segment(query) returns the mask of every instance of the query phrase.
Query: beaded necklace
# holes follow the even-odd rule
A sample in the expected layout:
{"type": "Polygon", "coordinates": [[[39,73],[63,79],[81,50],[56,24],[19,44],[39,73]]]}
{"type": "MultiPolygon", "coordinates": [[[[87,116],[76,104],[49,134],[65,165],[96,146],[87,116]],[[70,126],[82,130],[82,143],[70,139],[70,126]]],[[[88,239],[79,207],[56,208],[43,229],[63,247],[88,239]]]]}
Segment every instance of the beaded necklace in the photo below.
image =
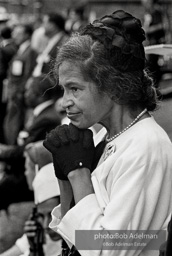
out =
{"type": "Polygon", "coordinates": [[[147,111],[147,109],[144,109],[130,124],[120,132],[109,138],[107,137],[109,136],[106,136],[105,141],[108,143],[115,139],[116,138],[127,130],[137,122],[147,111]]]}

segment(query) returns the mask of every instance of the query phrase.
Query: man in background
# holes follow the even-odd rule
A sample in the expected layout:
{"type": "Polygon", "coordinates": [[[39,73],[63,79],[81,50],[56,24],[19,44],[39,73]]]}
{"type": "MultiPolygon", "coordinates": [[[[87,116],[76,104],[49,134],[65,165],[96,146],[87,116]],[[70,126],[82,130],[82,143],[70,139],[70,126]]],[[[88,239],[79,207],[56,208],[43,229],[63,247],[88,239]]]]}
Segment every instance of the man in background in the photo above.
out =
{"type": "MultiPolygon", "coordinates": [[[[53,256],[60,255],[61,251],[61,237],[55,232],[51,230],[48,226],[51,219],[51,212],[55,206],[57,206],[60,202],[60,192],[58,182],[55,176],[53,167],[53,163],[49,163],[42,167],[36,175],[33,181],[32,186],[31,181],[28,177],[27,179],[30,184],[34,190],[35,202],[37,206],[37,219],[33,220],[29,218],[25,224],[25,234],[15,242],[14,246],[9,249],[1,254],[0,256],[18,256],[22,255],[25,256],[29,255],[30,248],[32,248],[33,244],[33,239],[36,235],[37,228],[38,223],[43,228],[44,238],[44,242],[43,247],[45,256],[53,256]]],[[[49,154],[49,152],[46,153],[49,154]]]]}
{"type": "Polygon", "coordinates": [[[25,160],[23,156],[24,150],[27,144],[41,140],[45,138],[46,133],[55,128],[56,126],[61,124],[61,120],[63,116],[55,110],[55,102],[61,95],[61,91],[58,91],[57,87],[53,87],[49,78],[47,77],[42,76],[38,77],[32,77],[27,81],[25,95],[24,93],[25,105],[30,108],[34,115],[28,116],[28,122],[25,123],[25,129],[21,130],[17,138],[17,145],[10,145],[0,144],[0,160],[6,164],[6,168],[4,176],[0,181],[0,209],[6,209],[12,203],[27,201],[32,200],[32,196],[31,192],[28,188],[25,177],[24,172],[24,164],[25,160]],[[4,194],[6,195],[4,198],[4,194]]]}
{"type": "Polygon", "coordinates": [[[7,101],[6,97],[7,97],[6,93],[7,87],[7,78],[9,67],[10,62],[15,54],[16,54],[18,48],[11,36],[12,32],[12,30],[10,27],[6,26],[1,29],[1,35],[0,54],[0,142],[2,143],[4,142],[3,129],[3,123],[6,111],[6,105],[7,101]]]}
{"type": "Polygon", "coordinates": [[[55,61],[58,49],[67,39],[67,36],[65,32],[65,21],[64,17],[60,14],[56,13],[48,13],[50,14],[45,14],[43,20],[43,24],[44,32],[48,39],[48,41],[47,45],[42,53],[38,55],[37,60],[36,59],[37,64],[33,72],[33,76],[39,76],[43,74],[50,74],[53,68],[54,61],[55,61]]]}
{"type": "Polygon", "coordinates": [[[4,122],[4,131],[5,143],[11,145],[16,145],[16,141],[19,131],[23,128],[24,120],[24,109],[25,111],[24,102],[24,95],[25,85],[27,80],[31,75],[33,70],[36,63],[36,58],[37,54],[31,47],[31,38],[33,31],[32,25],[26,24],[19,24],[14,28],[12,36],[16,44],[19,48],[11,63],[8,78],[8,94],[7,111],[4,122]]]}
{"type": "MultiPolygon", "coordinates": [[[[148,44],[149,45],[164,44],[166,41],[166,37],[165,24],[164,19],[165,21],[165,14],[162,9],[161,5],[160,5],[158,0],[141,0],[142,4],[144,8],[144,15],[143,26],[146,33],[148,44]]],[[[159,55],[151,54],[148,57],[148,67],[150,71],[151,72],[157,87],[162,75],[161,72],[159,62],[159,55]]]]}

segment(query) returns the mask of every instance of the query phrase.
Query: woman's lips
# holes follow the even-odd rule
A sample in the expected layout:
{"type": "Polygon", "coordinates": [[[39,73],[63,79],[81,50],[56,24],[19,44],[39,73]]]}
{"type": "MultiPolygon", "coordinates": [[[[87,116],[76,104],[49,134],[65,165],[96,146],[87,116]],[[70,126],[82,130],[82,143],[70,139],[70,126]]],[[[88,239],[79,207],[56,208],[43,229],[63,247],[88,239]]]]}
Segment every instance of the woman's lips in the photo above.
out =
{"type": "Polygon", "coordinates": [[[80,112],[75,113],[71,112],[68,112],[67,115],[67,117],[71,119],[72,118],[74,118],[80,115],[80,112]]]}

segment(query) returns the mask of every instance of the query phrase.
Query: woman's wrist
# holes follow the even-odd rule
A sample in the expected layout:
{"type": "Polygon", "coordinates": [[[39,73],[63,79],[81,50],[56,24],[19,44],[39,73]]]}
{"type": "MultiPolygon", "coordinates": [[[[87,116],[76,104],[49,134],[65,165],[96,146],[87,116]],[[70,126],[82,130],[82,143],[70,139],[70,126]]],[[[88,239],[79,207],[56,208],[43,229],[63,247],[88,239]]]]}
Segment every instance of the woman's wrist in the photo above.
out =
{"type": "Polygon", "coordinates": [[[68,178],[71,184],[74,196],[75,202],[76,203],[77,203],[82,199],[88,195],[91,194],[95,193],[94,192],[93,186],[91,180],[91,174],[89,169],[87,168],[79,168],[69,173],[68,178]]]}
{"type": "Polygon", "coordinates": [[[87,168],[83,167],[83,168],[76,169],[70,172],[69,171],[68,177],[69,181],[73,181],[75,179],[80,179],[82,178],[83,180],[83,177],[91,177],[90,170],[87,168]]]}
{"type": "Polygon", "coordinates": [[[60,193],[61,209],[61,217],[63,217],[67,212],[70,208],[71,203],[73,195],[73,193],[71,185],[69,181],[65,180],[58,180],[60,189],[60,193]]]}

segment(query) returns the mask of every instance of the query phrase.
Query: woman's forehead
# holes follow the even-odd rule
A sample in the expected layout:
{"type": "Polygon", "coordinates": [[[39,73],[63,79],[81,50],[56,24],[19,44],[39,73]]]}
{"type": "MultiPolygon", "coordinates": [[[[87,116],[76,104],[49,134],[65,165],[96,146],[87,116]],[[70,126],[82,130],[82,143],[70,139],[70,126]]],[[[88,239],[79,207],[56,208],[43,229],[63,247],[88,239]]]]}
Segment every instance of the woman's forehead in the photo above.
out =
{"type": "Polygon", "coordinates": [[[78,63],[78,66],[76,62],[66,61],[64,61],[64,63],[63,61],[59,67],[59,73],[62,72],[76,72],[81,73],[81,69],[78,63]]]}
{"type": "Polygon", "coordinates": [[[59,84],[63,84],[64,80],[66,83],[66,81],[70,81],[74,79],[80,79],[84,80],[84,78],[82,74],[81,70],[79,66],[74,64],[75,63],[68,62],[64,62],[60,65],[59,70],[59,84]]]}

